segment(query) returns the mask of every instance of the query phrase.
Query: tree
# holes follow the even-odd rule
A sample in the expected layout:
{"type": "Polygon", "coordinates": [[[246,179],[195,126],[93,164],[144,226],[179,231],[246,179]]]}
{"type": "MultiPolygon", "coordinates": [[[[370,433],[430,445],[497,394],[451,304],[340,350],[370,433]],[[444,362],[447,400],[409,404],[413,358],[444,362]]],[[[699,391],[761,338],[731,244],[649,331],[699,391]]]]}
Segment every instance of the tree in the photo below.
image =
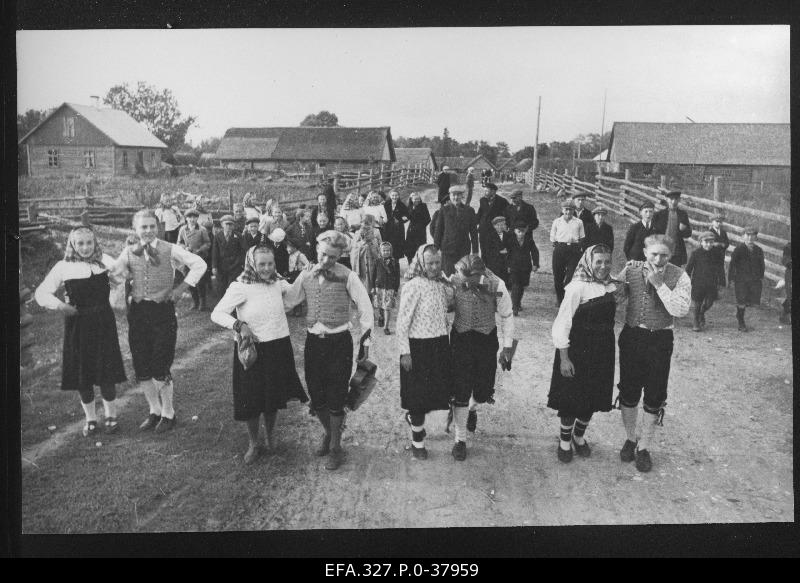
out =
{"type": "Polygon", "coordinates": [[[50,110],[39,110],[29,109],[22,115],[17,114],[17,128],[18,140],[25,136],[30,131],[36,127],[47,115],[50,110]]]}
{"type": "Polygon", "coordinates": [[[306,116],[304,120],[300,122],[299,126],[324,127],[338,127],[338,117],[334,114],[324,109],[317,114],[310,114],[306,116]]]}
{"type": "Polygon", "coordinates": [[[441,153],[439,154],[443,157],[447,157],[451,155],[451,148],[449,132],[448,128],[445,127],[443,132],[442,139],[441,153]]]}
{"type": "Polygon", "coordinates": [[[195,116],[183,117],[176,100],[169,89],[164,89],[160,91],[155,87],[140,81],[134,90],[127,83],[110,88],[104,99],[104,103],[115,109],[124,111],[137,121],[142,123],[158,138],[168,146],[167,154],[170,158],[178,148],[184,144],[186,134],[189,128],[196,120],[195,116]]]}
{"type": "Polygon", "coordinates": [[[510,149],[507,143],[502,141],[496,143],[497,156],[499,157],[506,158],[511,157],[510,149]]]}

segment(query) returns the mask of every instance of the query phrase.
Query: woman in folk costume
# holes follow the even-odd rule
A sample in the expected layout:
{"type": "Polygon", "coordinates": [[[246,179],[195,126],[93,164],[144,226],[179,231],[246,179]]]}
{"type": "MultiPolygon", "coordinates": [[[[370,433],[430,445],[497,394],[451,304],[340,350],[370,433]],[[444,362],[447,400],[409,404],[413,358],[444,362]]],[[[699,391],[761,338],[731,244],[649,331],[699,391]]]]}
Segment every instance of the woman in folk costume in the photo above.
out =
{"type": "Polygon", "coordinates": [[[400,276],[399,261],[394,257],[391,243],[383,242],[380,246],[381,255],[377,262],[377,269],[373,302],[374,306],[378,311],[377,325],[384,327],[384,334],[391,335],[389,324],[392,309],[396,306],[396,295],[399,289],[400,276]]]}
{"type": "Polygon", "coordinates": [[[476,253],[461,258],[456,264],[451,282],[454,286],[455,306],[455,315],[450,336],[452,355],[453,401],[453,415],[455,423],[455,443],[451,454],[458,462],[466,459],[466,441],[467,431],[474,433],[477,423],[477,405],[493,401],[499,343],[496,321],[500,323],[501,338],[503,343],[502,359],[510,363],[513,342],[514,322],[511,297],[503,281],[485,266],[483,259],[476,253]]]}
{"type": "Polygon", "coordinates": [[[346,197],[339,212],[339,216],[345,218],[351,232],[357,231],[360,227],[363,214],[362,207],[362,203],[357,193],[351,192],[346,197]]]}
{"type": "Polygon", "coordinates": [[[107,432],[116,432],[120,428],[116,419],[116,383],[124,382],[126,378],[120,350],[115,316],[109,302],[110,285],[118,285],[123,282],[110,277],[109,270],[113,264],[113,259],[102,252],[92,229],[82,227],[72,231],[68,238],[64,259],[56,263],[36,290],[35,299],[40,306],[65,313],[61,390],[78,390],[86,419],[82,434],[87,437],[95,434],[98,426],[95,403],[94,385],[100,386],[105,412],[105,428],[107,432]],[[63,302],[54,295],[63,284],[68,301],[63,302]]]}
{"type": "Polygon", "coordinates": [[[377,273],[377,262],[380,256],[380,245],[382,241],[380,233],[375,227],[375,219],[370,215],[365,215],[362,221],[360,229],[356,233],[353,239],[350,251],[351,268],[356,274],[364,285],[371,297],[375,288],[375,280],[377,273]]]}
{"type": "Polygon", "coordinates": [[[402,289],[396,327],[400,357],[400,385],[401,407],[407,410],[406,420],[411,427],[411,449],[415,459],[427,459],[428,455],[424,440],[426,434],[424,426],[426,413],[436,410],[448,410],[450,397],[452,393],[452,374],[447,311],[453,300],[453,288],[443,276],[441,251],[433,245],[422,245],[419,249],[406,275],[409,280],[402,289]]]}
{"type": "Polygon", "coordinates": [[[592,451],[583,436],[594,412],[611,410],[615,367],[615,346],[614,323],[618,283],[610,277],[611,251],[606,245],[594,245],[584,252],[570,282],[565,288],[565,295],[552,328],[552,337],[556,350],[547,407],[557,410],[561,421],[560,441],[557,452],[559,460],[566,463],[573,459],[573,449],[580,457],[589,457],[592,451]]]}
{"type": "Polygon", "coordinates": [[[249,445],[243,459],[246,464],[254,462],[262,451],[274,450],[273,432],[278,409],[286,409],[287,400],[296,399],[307,403],[308,398],[298,377],[283,299],[291,285],[276,273],[274,252],[271,248],[254,246],[247,251],[243,273],[229,287],[211,314],[212,321],[226,328],[236,330],[243,339],[250,339],[255,343],[257,359],[246,371],[238,358],[238,345],[234,345],[232,382],[233,388],[234,420],[247,422],[249,445]],[[260,421],[262,414],[264,418],[266,445],[259,439],[260,421]],[[230,316],[235,309],[236,317],[230,316]]]}

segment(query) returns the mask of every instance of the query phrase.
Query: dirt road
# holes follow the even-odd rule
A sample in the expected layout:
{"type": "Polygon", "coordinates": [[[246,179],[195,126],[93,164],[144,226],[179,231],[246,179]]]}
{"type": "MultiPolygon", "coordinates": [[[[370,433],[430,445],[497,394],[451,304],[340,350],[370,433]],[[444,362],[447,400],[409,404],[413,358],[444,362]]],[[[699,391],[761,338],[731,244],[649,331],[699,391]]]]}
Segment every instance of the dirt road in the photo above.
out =
{"type": "MultiPolygon", "coordinates": [[[[316,421],[296,401],[278,415],[279,450],[247,468],[241,462],[247,440],[244,426],[231,420],[230,386],[231,337],[199,313],[184,317],[179,324],[207,347],[192,354],[185,335],[179,340],[176,400],[180,426],[168,436],[141,435],[134,428],[146,413],[143,397],[133,394],[121,414],[124,433],[99,437],[100,447],[73,434],[39,455],[34,464],[23,464],[23,532],[133,532],[602,524],[764,522],[793,520],[792,465],[792,365],[791,328],[778,326],[776,310],[750,310],[753,333],[737,333],[733,305],[722,301],[708,313],[709,329],[694,334],[686,318],[678,325],[664,428],[657,430],[653,472],[644,475],[619,460],[618,451],[625,438],[618,411],[596,415],[587,433],[593,456],[564,465],[556,460],[558,419],[545,405],[553,357],[550,329],[556,311],[550,266],[549,227],[558,210],[551,194],[525,194],[539,212],[541,225],[534,235],[542,257],[542,268],[531,280],[516,327],[520,343],[512,371],[499,375],[495,405],[480,408],[478,430],[469,438],[467,460],[459,463],[451,457],[452,436],[444,433],[445,412],[431,414],[427,420],[429,460],[416,462],[407,450],[408,430],[400,409],[396,337],[376,333],[371,355],[378,364],[380,384],[360,410],[348,416],[344,440],[346,463],[333,473],[312,452],[321,433],[316,421]]],[[[290,321],[297,364],[302,376],[302,323],[296,317],[290,321]]],[[[614,220],[619,242],[628,224],[614,220]]],[[[620,250],[616,250],[614,272],[622,266],[620,250]]]]}

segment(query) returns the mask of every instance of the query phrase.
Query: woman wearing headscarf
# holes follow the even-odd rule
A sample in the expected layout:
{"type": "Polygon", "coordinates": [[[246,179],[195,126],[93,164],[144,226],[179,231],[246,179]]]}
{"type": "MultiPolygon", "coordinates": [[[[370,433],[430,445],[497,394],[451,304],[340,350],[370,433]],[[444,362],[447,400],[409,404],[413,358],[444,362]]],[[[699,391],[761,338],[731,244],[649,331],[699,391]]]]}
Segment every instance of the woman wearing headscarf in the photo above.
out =
{"type": "Polygon", "coordinates": [[[370,215],[365,215],[362,221],[360,229],[356,232],[351,244],[350,255],[351,268],[356,274],[364,285],[372,299],[374,295],[375,283],[377,272],[377,265],[380,255],[381,234],[375,227],[375,219],[370,215]]]}
{"type": "Polygon", "coordinates": [[[359,230],[363,214],[361,201],[357,193],[351,192],[346,197],[341,207],[339,215],[344,218],[349,226],[350,231],[354,232],[359,230]]]}
{"type": "Polygon", "coordinates": [[[100,387],[105,413],[105,430],[110,433],[118,431],[119,427],[116,417],[116,384],[126,380],[119,344],[116,319],[109,302],[110,286],[123,283],[109,275],[114,259],[103,253],[92,229],[81,227],[72,231],[69,235],[63,260],[56,263],[35,291],[35,298],[39,306],[63,312],[65,316],[64,329],[61,390],[73,390],[79,393],[86,420],[82,435],[89,437],[97,433],[97,420],[95,403],[94,384],[100,387]],[[61,301],[55,294],[62,285],[66,289],[65,301],[61,301]]]}
{"type": "Polygon", "coordinates": [[[308,398],[298,377],[284,304],[284,295],[292,286],[277,274],[273,249],[266,247],[251,247],[246,253],[244,271],[229,287],[211,314],[211,320],[223,327],[237,331],[243,340],[249,339],[255,343],[257,354],[255,362],[245,371],[238,357],[238,345],[234,344],[233,359],[233,386],[234,420],[247,422],[249,446],[244,456],[245,465],[253,463],[263,451],[273,450],[274,444],[273,432],[278,409],[286,409],[287,400],[295,398],[307,403],[308,398]],[[259,439],[260,419],[263,414],[265,425],[266,445],[259,439]],[[235,308],[236,318],[231,315],[235,308]]]}
{"type": "Polygon", "coordinates": [[[384,207],[384,202],[379,193],[373,191],[368,196],[362,209],[362,213],[364,217],[370,215],[374,217],[377,226],[381,233],[382,240],[384,237],[385,239],[383,229],[387,222],[387,218],[386,211],[384,207]]]}
{"type": "Polygon", "coordinates": [[[424,245],[419,248],[406,274],[407,282],[402,288],[396,326],[400,359],[400,385],[401,407],[407,410],[406,419],[411,428],[411,449],[415,459],[427,459],[428,455],[424,440],[426,434],[424,426],[426,413],[436,410],[448,410],[451,392],[451,359],[447,313],[449,307],[453,302],[453,289],[442,273],[442,254],[435,245],[424,245]]]}
{"type": "Polygon", "coordinates": [[[409,222],[404,249],[405,255],[408,261],[409,266],[418,248],[427,242],[427,232],[426,227],[431,221],[431,217],[427,205],[423,202],[419,193],[415,191],[411,193],[409,198],[408,209],[409,222]]]}
{"type": "Polygon", "coordinates": [[[590,247],[584,252],[571,281],[565,288],[565,295],[552,328],[552,338],[556,349],[547,407],[557,410],[561,421],[560,440],[557,452],[559,460],[566,463],[572,461],[573,449],[581,457],[589,457],[592,451],[583,436],[594,412],[611,410],[615,364],[615,348],[614,321],[619,282],[610,278],[611,250],[603,244],[590,247]]]}

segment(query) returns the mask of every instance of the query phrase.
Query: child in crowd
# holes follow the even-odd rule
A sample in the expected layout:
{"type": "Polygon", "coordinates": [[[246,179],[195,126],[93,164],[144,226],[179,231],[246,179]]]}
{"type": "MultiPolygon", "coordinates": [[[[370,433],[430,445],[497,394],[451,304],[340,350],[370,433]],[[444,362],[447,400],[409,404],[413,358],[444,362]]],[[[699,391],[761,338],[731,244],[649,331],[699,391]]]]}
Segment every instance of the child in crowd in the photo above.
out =
{"type": "Polygon", "coordinates": [[[274,250],[274,254],[276,267],[276,271],[284,278],[288,272],[289,262],[289,256],[285,241],[286,234],[284,230],[280,228],[276,228],[268,237],[268,239],[271,243],[274,250]]]}
{"type": "Polygon", "coordinates": [[[385,335],[391,334],[389,326],[391,311],[396,305],[396,298],[399,288],[400,277],[398,261],[393,256],[392,244],[383,241],[380,245],[380,259],[376,262],[377,269],[373,299],[373,305],[378,311],[377,326],[383,326],[385,335]]]}
{"type": "Polygon", "coordinates": [[[155,214],[163,229],[164,235],[164,240],[170,243],[176,243],[178,237],[179,229],[184,220],[178,207],[173,204],[173,199],[169,193],[163,193],[160,198],[160,201],[155,210],[155,214]]]}
{"type": "Polygon", "coordinates": [[[518,218],[513,227],[513,234],[507,237],[509,278],[511,283],[511,292],[513,315],[518,316],[525,287],[529,285],[531,273],[539,270],[539,252],[526,223],[518,218]]]}
{"type": "Polygon", "coordinates": [[[243,252],[243,256],[251,246],[267,246],[271,247],[272,245],[268,237],[259,231],[259,218],[255,217],[250,217],[246,219],[246,227],[245,231],[242,235],[241,242],[243,252]]]}
{"type": "Polygon", "coordinates": [[[717,282],[718,268],[713,253],[714,233],[707,231],[699,236],[701,246],[692,253],[685,270],[691,279],[691,297],[695,304],[693,331],[700,332],[706,327],[705,314],[717,298],[717,282]]]}
{"type": "Polygon", "coordinates": [[[716,278],[718,288],[724,288],[726,279],[725,274],[725,257],[726,251],[730,244],[728,236],[723,225],[725,218],[722,214],[716,214],[711,217],[711,226],[710,231],[714,236],[714,240],[712,241],[711,254],[715,261],[717,277],[716,278]]]}
{"type": "Polygon", "coordinates": [[[729,269],[729,285],[733,282],[737,306],[738,331],[746,332],[750,330],[746,325],[744,317],[746,307],[760,304],[765,266],[763,250],[756,244],[758,229],[752,226],[746,228],[743,236],[744,242],[739,244],[732,253],[729,269]]]}
{"type": "Polygon", "coordinates": [[[372,215],[366,214],[362,220],[360,229],[356,232],[351,249],[351,268],[358,276],[371,296],[375,288],[375,280],[377,272],[376,264],[380,256],[380,245],[382,241],[380,233],[375,227],[376,220],[372,215]]]}
{"type": "Polygon", "coordinates": [[[342,216],[337,216],[334,222],[334,230],[335,230],[341,233],[345,236],[347,243],[347,248],[339,258],[338,262],[344,265],[348,268],[351,268],[350,257],[350,251],[352,244],[353,237],[350,233],[350,228],[346,219],[342,216]]]}
{"type": "Polygon", "coordinates": [[[107,432],[113,433],[119,430],[116,414],[116,383],[124,382],[126,378],[120,350],[115,316],[109,302],[110,285],[122,283],[119,279],[109,275],[114,260],[103,252],[92,230],[81,226],[69,234],[64,259],[56,263],[35,291],[35,299],[42,307],[63,312],[65,316],[63,345],[61,390],[73,390],[79,393],[86,420],[82,434],[87,437],[97,434],[98,425],[95,403],[94,385],[100,386],[105,413],[104,427],[107,432]],[[64,303],[54,295],[63,284],[68,300],[64,303]]]}
{"type": "Polygon", "coordinates": [[[506,219],[504,216],[498,216],[492,219],[492,230],[488,232],[484,241],[485,245],[483,251],[483,260],[486,268],[487,268],[504,282],[507,288],[510,287],[508,267],[508,241],[506,219]]]}
{"type": "MultiPolygon", "coordinates": [[[[181,227],[178,237],[178,244],[185,249],[201,257],[206,263],[210,265],[211,241],[206,230],[198,224],[199,212],[195,209],[189,209],[186,213],[186,225],[181,227]]],[[[191,288],[191,293],[193,300],[193,310],[207,311],[206,301],[208,288],[210,284],[211,271],[207,269],[196,286],[191,288]]]]}
{"type": "Polygon", "coordinates": [[[333,227],[330,223],[330,219],[326,212],[320,212],[316,214],[316,223],[313,230],[313,235],[315,239],[322,233],[329,230],[333,230],[333,227]]]}
{"type": "Polygon", "coordinates": [[[293,283],[302,270],[309,264],[309,260],[300,250],[300,243],[295,239],[291,237],[287,237],[285,240],[287,253],[288,253],[288,267],[286,277],[289,283],[293,283]]]}

